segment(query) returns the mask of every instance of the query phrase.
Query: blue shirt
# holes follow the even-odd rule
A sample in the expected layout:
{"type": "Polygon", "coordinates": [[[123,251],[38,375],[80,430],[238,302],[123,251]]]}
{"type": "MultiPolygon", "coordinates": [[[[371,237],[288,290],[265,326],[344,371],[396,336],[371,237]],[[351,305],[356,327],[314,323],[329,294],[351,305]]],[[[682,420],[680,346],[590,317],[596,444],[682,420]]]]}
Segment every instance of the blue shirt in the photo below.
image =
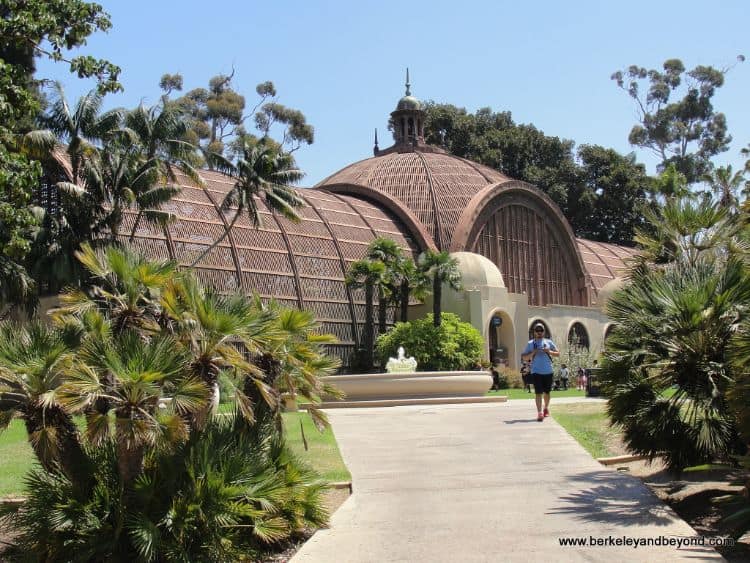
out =
{"type": "MultiPolygon", "coordinates": [[[[553,368],[552,359],[545,353],[539,353],[534,356],[531,365],[531,373],[548,374],[553,374],[553,368]]],[[[553,351],[557,351],[555,344],[549,339],[541,338],[539,339],[533,339],[528,342],[522,353],[524,355],[532,353],[534,349],[538,349],[547,348],[553,351]]]]}

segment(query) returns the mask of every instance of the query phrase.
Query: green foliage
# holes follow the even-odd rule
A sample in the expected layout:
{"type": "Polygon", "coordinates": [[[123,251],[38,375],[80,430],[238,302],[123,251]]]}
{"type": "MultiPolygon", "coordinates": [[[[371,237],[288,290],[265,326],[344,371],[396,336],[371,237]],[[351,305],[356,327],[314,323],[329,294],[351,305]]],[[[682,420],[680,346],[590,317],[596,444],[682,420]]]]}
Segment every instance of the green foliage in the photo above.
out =
{"type": "Polygon", "coordinates": [[[632,246],[635,231],[644,224],[642,210],[647,200],[647,196],[653,189],[653,180],[646,173],[644,165],[636,163],[634,154],[623,156],[613,150],[593,145],[582,145],[578,150],[579,163],[577,176],[578,180],[569,185],[563,212],[570,221],[577,236],[599,241],[632,246]]]}
{"type": "MultiPolygon", "coordinates": [[[[6,425],[15,414],[23,420],[41,469],[29,476],[30,502],[10,520],[30,553],[38,559],[228,561],[257,552],[327,519],[319,497],[323,484],[285,449],[279,397],[282,391],[317,403],[322,395],[336,392],[318,378],[336,369],[337,363],[325,357],[322,349],[333,337],[319,334],[312,314],[204,290],[189,273],[178,274],[172,262],[152,262],[118,246],[97,252],[86,245],[77,255],[92,281],[84,290],[68,290],[53,314],[54,327],[34,325],[27,329],[0,323],[0,423],[6,425]],[[236,413],[221,423],[211,418],[218,377],[222,370],[233,373],[236,413]],[[86,416],[85,432],[80,433],[72,416],[86,416]]],[[[321,428],[327,421],[314,408],[310,418],[321,428]]]]}
{"type": "Polygon", "coordinates": [[[234,561],[258,557],[280,542],[308,528],[324,525],[328,519],[319,497],[326,486],[318,476],[289,451],[270,421],[261,421],[249,428],[238,414],[211,421],[203,433],[195,433],[173,451],[158,450],[148,460],[132,491],[125,495],[119,474],[116,450],[111,444],[86,449],[95,470],[95,486],[82,494],[64,475],[34,469],[27,478],[27,500],[22,511],[6,510],[6,522],[21,533],[18,544],[23,546],[25,554],[48,560],[179,561],[234,561]]]}
{"type": "Polygon", "coordinates": [[[461,274],[458,265],[458,261],[454,258],[446,251],[436,252],[428,249],[419,256],[417,264],[420,271],[425,278],[431,281],[432,286],[433,306],[433,317],[435,326],[440,326],[442,319],[442,291],[444,285],[451,289],[458,291],[462,289],[461,278],[461,274]]]}
{"type": "Polygon", "coordinates": [[[38,183],[41,173],[41,169],[38,163],[28,161],[23,155],[10,153],[0,142],[0,312],[8,305],[32,302],[35,283],[23,265],[25,259],[30,252],[35,230],[39,221],[30,204],[32,194],[38,183]]]}
{"type": "Polygon", "coordinates": [[[634,453],[663,458],[670,469],[678,472],[685,467],[716,460],[726,460],[745,451],[739,438],[735,415],[728,401],[728,394],[733,387],[734,373],[729,360],[729,347],[739,324],[746,321],[750,313],[750,283],[745,265],[724,250],[706,249],[699,253],[677,255],[671,262],[658,266],[646,263],[630,269],[630,283],[612,297],[608,304],[608,314],[615,324],[607,343],[607,353],[603,362],[603,377],[609,399],[608,410],[613,421],[623,425],[625,443],[634,453]],[[670,397],[664,395],[673,385],[676,389],[670,397]]]}
{"type": "Polygon", "coordinates": [[[522,375],[520,371],[509,367],[500,367],[499,372],[501,383],[505,382],[505,386],[501,385],[500,389],[520,389],[524,388],[522,375]]]}
{"type": "Polygon", "coordinates": [[[398,323],[388,332],[377,339],[377,354],[383,366],[390,357],[396,357],[398,348],[403,347],[409,356],[413,356],[418,361],[418,369],[422,371],[438,371],[474,369],[480,363],[484,342],[480,333],[469,323],[462,322],[457,315],[450,313],[443,313],[443,322],[438,326],[434,325],[432,314],[428,314],[425,318],[405,323],[398,323]]]}
{"type": "Polygon", "coordinates": [[[598,358],[589,348],[581,346],[575,341],[562,348],[559,356],[553,359],[553,363],[555,367],[555,371],[559,373],[560,366],[564,364],[568,367],[571,381],[573,382],[579,368],[587,369],[593,366],[593,361],[598,358]]]}
{"type": "MultiPolygon", "coordinates": [[[[32,194],[38,185],[41,174],[40,163],[28,160],[18,153],[20,135],[26,132],[33,122],[40,107],[38,84],[33,78],[36,57],[42,56],[57,61],[65,60],[64,53],[85,44],[87,37],[97,31],[106,31],[111,25],[108,16],[98,4],[74,0],[37,0],[23,1],[11,0],[0,5],[0,313],[5,305],[33,304],[35,294],[34,285],[25,261],[41,219],[30,206],[32,194]]],[[[118,80],[119,68],[106,61],[87,56],[78,56],[69,60],[70,70],[80,77],[96,77],[100,92],[121,90],[118,80]]]]}
{"type": "Polygon", "coordinates": [[[686,177],[689,184],[696,182],[713,167],[710,158],[727,150],[732,138],[727,132],[726,116],[713,108],[712,99],[716,92],[724,83],[725,76],[729,69],[718,69],[708,66],[697,66],[688,72],[680,59],[670,59],[664,62],[661,71],[632,65],[624,71],[616,71],[611,78],[635,100],[639,115],[638,123],[632,129],[629,136],[630,143],[636,146],[649,149],[661,158],[661,167],[672,164],[686,177]]]}

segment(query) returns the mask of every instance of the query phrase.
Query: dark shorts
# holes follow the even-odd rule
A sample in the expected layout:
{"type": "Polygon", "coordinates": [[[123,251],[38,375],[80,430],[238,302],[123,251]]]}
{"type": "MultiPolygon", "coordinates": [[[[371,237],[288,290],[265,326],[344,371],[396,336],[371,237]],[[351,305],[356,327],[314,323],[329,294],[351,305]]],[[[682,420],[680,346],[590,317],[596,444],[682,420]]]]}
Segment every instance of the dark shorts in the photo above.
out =
{"type": "Polygon", "coordinates": [[[553,374],[546,374],[532,373],[533,382],[535,390],[535,394],[540,394],[545,393],[549,394],[551,391],[553,379],[553,374]]]}

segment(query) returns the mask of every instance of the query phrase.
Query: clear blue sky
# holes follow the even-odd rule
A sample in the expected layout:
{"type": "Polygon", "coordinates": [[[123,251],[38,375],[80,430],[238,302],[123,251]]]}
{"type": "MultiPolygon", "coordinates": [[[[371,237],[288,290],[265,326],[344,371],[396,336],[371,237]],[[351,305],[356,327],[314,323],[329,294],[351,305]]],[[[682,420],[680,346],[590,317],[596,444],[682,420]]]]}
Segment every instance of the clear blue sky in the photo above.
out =
{"type": "MultiPolygon", "coordinates": [[[[455,104],[473,111],[486,105],[497,111],[511,111],[516,122],[532,123],[547,134],[572,139],[578,144],[601,144],[625,153],[633,151],[626,139],[637,115],[632,100],[609,79],[612,72],[632,64],[655,68],[668,58],[681,58],[689,69],[699,64],[723,67],[733,63],[738,53],[748,56],[749,61],[734,67],[715,99],[715,107],[726,114],[733,139],[732,150],[717,159],[717,163],[740,164],[739,149],[750,142],[750,56],[748,28],[750,4],[747,0],[610,1],[420,1],[291,1],[98,0],[111,15],[114,27],[107,33],[94,35],[82,52],[108,59],[122,67],[124,93],[107,97],[106,107],[135,107],[140,101],[157,102],[161,74],[179,72],[184,76],[186,90],[206,86],[210,76],[235,70],[234,87],[253,104],[255,84],[269,79],[275,83],[282,103],[301,110],[315,129],[315,143],[296,152],[299,166],[308,173],[302,185],[310,186],[349,163],[371,156],[373,129],[378,127],[382,147],[391,144],[386,122],[403,90],[405,66],[411,69],[412,94],[422,99],[455,104]]],[[[67,73],[65,66],[41,63],[38,75],[62,80],[71,99],[92,87],[67,73]]],[[[641,151],[637,156],[653,170],[653,159],[641,151]]]]}

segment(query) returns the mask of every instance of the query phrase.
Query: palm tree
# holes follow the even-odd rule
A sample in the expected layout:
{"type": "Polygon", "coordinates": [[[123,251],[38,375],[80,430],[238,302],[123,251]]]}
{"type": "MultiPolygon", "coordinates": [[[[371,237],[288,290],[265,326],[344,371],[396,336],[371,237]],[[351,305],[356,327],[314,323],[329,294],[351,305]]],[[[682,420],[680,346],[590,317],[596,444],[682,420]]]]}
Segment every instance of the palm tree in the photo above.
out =
{"type": "Polygon", "coordinates": [[[648,226],[644,229],[637,229],[634,237],[641,249],[636,257],[636,261],[653,264],[664,264],[681,259],[694,260],[703,254],[715,252],[727,242],[734,240],[738,227],[731,219],[726,208],[721,207],[705,198],[696,201],[691,198],[670,198],[659,209],[644,209],[644,216],[648,226]]]}
{"type": "MultiPolygon", "coordinates": [[[[217,409],[219,400],[218,376],[222,370],[228,370],[241,376],[246,388],[250,386],[257,389],[259,397],[274,405],[276,401],[269,383],[263,379],[263,373],[245,357],[257,355],[274,346],[275,341],[282,338],[281,331],[274,326],[274,313],[262,309],[242,295],[223,296],[201,287],[195,278],[189,275],[184,275],[167,284],[160,303],[176,337],[190,358],[189,372],[204,383],[211,393],[212,399],[205,409],[196,413],[193,421],[199,428],[204,425],[209,411],[217,409]]],[[[235,389],[236,401],[241,413],[251,422],[254,418],[255,405],[252,397],[248,397],[244,389],[235,389]]]]}
{"type": "Polygon", "coordinates": [[[143,176],[143,181],[136,192],[135,202],[138,212],[131,231],[130,238],[132,240],[142,217],[152,222],[163,223],[173,219],[172,215],[160,210],[161,205],[179,192],[179,188],[167,184],[177,180],[176,171],[180,171],[191,179],[197,186],[203,186],[203,182],[196,168],[201,162],[195,146],[184,140],[188,127],[183,108],[164,99],[160,104],[147,108],[143,104],[125,115],[125,125],[131,141],[138,146],[143,160],[142,166],[149,169],[150,174],[143,176]]]}
{"type": "Polygon", "coordinates": [[[79,434],[73,419],[60,402],[59,394],[65,373],[72,360],[72,350],[65,342],[62,333],[38,322],[23,326],[10,323],[0,324],[0,430],[5,429],[16,414],[24,421],[31,445],[42,466],[52,472],[57,462],[70,479],[80,479],[85,472],[86,458],[82,450],[79,434]]]}
{"type": "Polygon", "coordinates": [[[122,109],[115,109],[100,114],[104,97],[95,90],[81,97],[72,108],[67,100],[61,83],[55,83],[55,99],[46,116],[41,119],[41,124],[47,128],[28,133],[23,142],[25,148],[33,154],[42,158],[48,158],[54,150],[65,151],[70,162],[70,179],[75,184],[81,181],[81,174],[84,162],[99,152],[99,143],[121,127],[124,113],[122,109]]]}
{"type": "Polygon", "coordinates": [[[303,200],[290,185],[303,178],[303,172],[292,167],[294,163],[291,155],[284,153],[269,142],[261,141],[253,145],[246,144],[243,148],[241,158],[228,170],[236,182],[222,202],[221,209],[226,213],[234,206],[234,216],[222,235],[194,260],[191,267],[198,263],[224,239],[242,214],[246,213],[255,227],[259,226],[261,221],[256,199],[261,197],[272,212],[276,212],[293,221],[299,221],[300,218],[296,210],[303,206],[303,200]]]}
{"type": "Polygon", "coordinates": [[[279,394],[286,393],[293,399],[299,396],[311,403],[308,412],[316,426],[321,429],[328,424],[325,414],[315,406],[324,396],[341,397],[341,392],[330,384],[324,383],[321,377],[333,375],[340,365],[340,361],[326,353],[324,347],[337,342],[336,336],[319,333],[320,326],[312,312],[295,309],[278,307],[274,302],[270,306],[276,315],[275,326],[281,331],[281,338],[275,339],[268,351],[278,360],[279,376],[275,382],[274,387],[279,394]]]}
{"type": "Polygon", "coordinates": [[[374,317],[373,310],[374,288],[383,282],[386,273],[386,269],[383,263],[364,259],[352,263],[347,274],[345,283],[351,288],[364,288],[366,313],[365,324],[362,337],[362,367],[366,372],[373,368],[374,349],[374,317]]]}
{"type": "Polygon", "coordinates": [[[695,261],[680,260],[658,267],[641,267],[630,270],[630,283],[609,300],[607,313],[616,326],[607,340],[607,352],[603,366],[609,400],[608,410],[613,422],[623,425],[625,441],[631,451],[654,458],[663,457],[669,468],[677,472],[688,466],[720,459],[727,460],[742,450],[737,430],[735,414],[728,404],[727,396],[733,385],[734,374],[729,361],[728,345],[739,325],[750,319],[750,281],[741,260],[732,257],[725,261],[707,254],[695,261]],[[664,392],[674,386],[674,394],[665,399],[664,392]]]}
{"type": "Polygon", "coordinates": [[[745,170],[740,170],[734,173],[731,164],[723,167],[718,167],[713,170],[702,178],[711,188],[718,200],[720,206],[727,209],[732,213],[737,213],[739,203],[738,192],[741,187],[746,187],[747,183],[745,175],[745,170]]]}
{"type": "Polygon", "coordinates": [[[396,297],[397,291],[395,276],[398,270],[398,265],[403,259],[403,251],[397,243],[391,239],[383,237],[378,237],[372,241],[368,247],[366,258],[383,263],[386,270],[386,274],[377,286],[378,294],[378,333],[383,335],[386,331],[387,311],[388,302],[396,297]]]}
{"type": "Polygon", "coordinates": [[[203,382],[192,376],[188,368],[190,357],[172,337],[163,335],[144,341],[142,335],[133,330],[128,330],[114,338],[111,330],[105,330],[102,337],[89,338],[81,348],[61,390],[61,401],[71,412],[87,412],[87,437],[95,445],[105,444],[110,436],[109,412],[92,411],[99,399],[106,398],[108,406],[114,413],[114,428],[118,467],[123,486],[128,490],[142,469],[147,446],[152,445],[170,447],[188,436],[189,429],[184,419],[204,407],[208,400],[208,390],[203,382]],[[171,399],[169,412],[161,413],[159,404],[164,395],[167,386],[171,399]]]}
{"type": "Polygon", "coordinates": [[[163,290],[176,275],[177,267],[174,262],[148,260],[126,248],[110,247],[98,252],[85,243],[76,255],[94,284],[86,290],[71,289],[60,295],[61,306],[51,312],[53,319],[61,326],[72,326],[82,333],[85,329],[85,316],[90,313],[96,313],[110,322],[114,333],[118,335],[130,329],[139,331],[145,335],[157,333],[164,323],[160,297],[163,290]]]}
{"type": "Polygon", "coordinates": [[[408,307],[410,298],[413,292],[419,299],[423,298],[426,287],[426,278],[417,266],[412,258],[408,257],[402,260],[397,264],[396,277],[398,281],[398,299],[400,306],[400,322],[408,322],[408,307]]]}
{"type": "Polygon", "coordinates": [[[461,276],[457,260],[446,251],[437,252],[429,250],[419,256],[418,264],[419,268],[425,276],[432,280],[433,305],[433,317],[434,326],[439,327],[441,324],[441,308],[442,290],[443,284],[446,284],[449,288],[457,291],[461,289],[461,276]]]}

